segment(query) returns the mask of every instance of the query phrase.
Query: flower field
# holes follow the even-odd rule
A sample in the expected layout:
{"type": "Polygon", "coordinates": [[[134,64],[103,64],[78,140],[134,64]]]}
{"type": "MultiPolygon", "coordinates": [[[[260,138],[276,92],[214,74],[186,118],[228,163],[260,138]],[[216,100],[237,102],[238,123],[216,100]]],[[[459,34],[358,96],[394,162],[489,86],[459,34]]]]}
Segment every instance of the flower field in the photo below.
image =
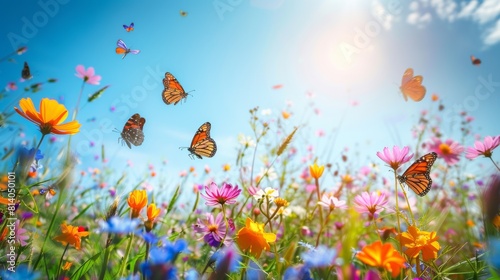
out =
{"type": "MultiPolygon", "coordinates": [[[[82,170],[71,140],[82,128],[78,110],[93,103],[108,87],[103,87],[82,101],[82,94],[87,84],[98,85],[101,79],[92,69],[77,65],[75,76],[83,82],[75,111],[66,107],[57,100],[43,97],[44,91],[39,84],[32,85],[24,91],[37,91],[37,97],[21,97],[1,115],[3,135],[22,138],[17,130],[5,130],[18,125],[9,120],[15,114],[22,117],[25,124],[38,127],[39,133],[27,136],[14,146],[5,145],[1,156],[0,279],[338,279],[500,279],[500,173],[495,150],[500,144],[500,135],[476,135],[473,116],[463,113],[459,115],[459,134],[450,139],[442,135],[440,114],[447,104],[436,95],[432,95],[432,104],[414,121],[413,140],[400,147],[389,142],[368,160],[361,160],[346,148],[332,157],[314,151],[310,137],[304,136],[308,126],[287,123],[291,112],[285,112],[272,121],[263,120],[261,108],[249,108],[249,125],[254,135],[241,136],[232,163],[223,166],[223,178],[214,177],[210,165],[203,170],[190,169],[169,180],[173,191],[167,195],[158,188],[145,186],[144,182],[152,178],[162,178],[161,172],[151,168],[146,179],[130,180],[106,163],[106,147],[102,146],[100,169],[82,170]],[[482,172],[470,173],[470,166],[480,166],[482,172]]],[[[210,123],[204,123],[197,132],[188,152],[195,159],[214,156],[217,147],[210,135],[210,123]]],[[[121,133],[122,140],[133,149],[142,144],[144,119],[132,116],[121,133]]],[[[2,96],[16,95],[16,84],[9,84],[2,96]]]]}

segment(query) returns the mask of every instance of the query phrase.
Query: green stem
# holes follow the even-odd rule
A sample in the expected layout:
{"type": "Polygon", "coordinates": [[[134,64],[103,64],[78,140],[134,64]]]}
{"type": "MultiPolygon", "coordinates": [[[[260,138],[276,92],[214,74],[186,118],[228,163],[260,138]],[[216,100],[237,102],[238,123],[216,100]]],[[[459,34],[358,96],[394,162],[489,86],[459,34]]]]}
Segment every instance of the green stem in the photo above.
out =
{"type": "Polygon", "coordinates": [[[128,259],[128,257],[130,254],[132,247],[133,240],[135,235],[133,234],[135,233],[131,233],[129,242],[127,246],[126,252],[120,268],[119,271],[119,276],[124,276],[124,273],[128,259]]]}
{"type": "Polygon", "coordinates": [[[492,156],[489,157],[492,162],[496,168],[500,171],[500,168],[491,157],[492,156]]]}
{"type": "Polygon", "coordinates": [[[85,84],[85,80],[84,80],[81,87],[79,95],[77,101],[75,108],[75,109],[72,120],[75,120],[78,112],[78,108],[80,103],[81,98],[85,84]]]}
{"type": "Polygon", "coordinates": [[[60,271],[62,264],[64,256],[69,246],[69,243],[68,243],[65,248],[61,257],[60,260],[58,267],[57,273],[56,276],[57,274],[57,279],[61,278],[60,277],[60,271]]]}
{"type": "MultiPolygon", "coordinates": [[[[398,230],[398,234],[401,234],[401,227],[399,214],[398,189],[398,180],[396,170],[394,170],[395,180],[395,194],[396,200],[395,198],[396,208],[396,213],[398,230]]],[[[402,253],[402,248],[400,240],[398,243],[398,248],[401,253],[402,253]]]]}
{"type": "Polygon", "coordinates": [[[110,249],[111,250],[109,245],[111,244],[111,233],[108,233],[108,236],[106,240],[105,251],[102,264],[101,267],[100,275],[99,276],[99,280],[103,280],[105,276],[107,269],[108,261],[110,253],[110,249]]]}

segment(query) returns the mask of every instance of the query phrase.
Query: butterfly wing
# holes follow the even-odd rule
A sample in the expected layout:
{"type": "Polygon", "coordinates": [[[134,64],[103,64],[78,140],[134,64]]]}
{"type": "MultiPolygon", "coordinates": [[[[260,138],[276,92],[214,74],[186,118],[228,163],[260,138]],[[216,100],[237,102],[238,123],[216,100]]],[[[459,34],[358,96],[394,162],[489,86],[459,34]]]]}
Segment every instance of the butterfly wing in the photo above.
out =
{"type": "Polygon", "coordinates": [[[126,123],[121,133],[122,140],[126,143],[129,148],[131,148],[131,143],[135,146],[139,146],[143,143],[144,137],[143,128],[146,121],[145,118],[139,117],[141,116],[137,113],[132,115],[126,123]]]}
{"type": "Polygon", "coordinates": [[[117,41],[117,48],[125,49],[126,50],[128,49],[124,41],[120,39],[117,41]]]}
{"type": "Polygon", "coordinates": [[[422,100],[426,93],[426,88],[422,84],[423,78],[421,75],[413,76],[414,73],[412,68],[408,68],[405,72],[402,78],[402,82],[400,88],[401,91],[406,102],[408,99],[408,97],[417,102],[422,100]]]}
{"type": "Polygon", "coordinates": [[[472,64],[478,66],[481,64],[481,60],[480,59],[475,57],[476,56],[471,55],[471,58],[470,56],[472,64]]]}
{"type": "Polygon", "coordinates": [[[187,150],[193,155],[194,155],[200,159],[202,159],[202,156],[209,157],[213,157],[217,151],[217,147],[215,142],[210,136],[211,123],[206,122],[198,129],[194,136],[192,140],[191,145],[187,150]]]}
{"type": "Polygon", "coordinates": [[[21,75],[24,80],[28,80],[32,78],[32,75],[31,75],[29,66],[27,62],[24,62],[24,66],[22,70],[21,75]]]}
{"type": "Polygon", "coordinates": [[[165,78],[163,79],[164,89],[162,93],[162,97],[164,102],[168,105],[172,104],[173,103],[175,105],[184,98],[186,98],[187,94],[181,85],[178,81],[171,73],[167,72],[165,74],[165,78]]]}
{"type": "Polygon", "coordinates": [[[432,166],[437,158],[437,154],[435,152],[431,152],[421,157],[412,164],[402,175],[398,176],[399,181],[406,184],[410,188],[419,196],[423,196],[427,194],[431,188],[432,183],[432,179],[430,177],[430,171],[432,166]]]}
{"type": "Polygon", "coordinates": [[[140,50],[129,50],[129,52],[133,54],[137,54],[140,53],[140,50]]]}

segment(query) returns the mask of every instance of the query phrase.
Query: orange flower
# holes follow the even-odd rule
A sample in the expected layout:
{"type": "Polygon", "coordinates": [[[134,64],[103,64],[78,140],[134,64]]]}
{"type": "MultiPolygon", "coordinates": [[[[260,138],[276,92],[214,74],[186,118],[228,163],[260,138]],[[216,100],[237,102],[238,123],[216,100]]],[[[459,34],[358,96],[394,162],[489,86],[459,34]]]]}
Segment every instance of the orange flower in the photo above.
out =
{"type": "Polygon", "coordinates": [[[138,217],[141,210],[147,205],[148,199],[147,194],[145,190],[135,190],[130,193],[128,200],[128,204],[132,210],[131,216],[132,218],[136,218],[138,217]]]}
{"type": "Polygon", "coordinates": [[[318,167],[317,163],[313,163],[315,164],[309,166],[310,168],[310,173],[313,178],[318,179],[322,176],[323,172],[325,167],[323,165],[319,166],[318,167]]]}
{"type": "Polygon", "coordinates": [[[73,245],[78,251],[81,247],[81,237],[84,237],[89,235],[88,231],[81,230],[80,227],[70,226],[72,225],[66,225],[64,222],[62,225],[61,223],[61,228],[62,234],[54,238],[54,240],[61,242],[65,247],[67,244],[73,245]]]}
{"type": "Polygon", "coordinates": [[[282,115],[284,119],[287,119],[292,115],[286,111],[282,111],[282,115]]]}
{"type": "Polygon", "coordinates": [[[17,113],[32,122],[38,125],[43,135],[51,133],[63,135],[68,134],[75,134],[79,132],[80,124],[75,120],[64,124],[60,124],[68,117],[68,112],[64,105],[58,103],[56,100],[44,98],[40,101],[40,112],[36,111],[33,103],[30,98],[22,98],[19,103],[21,110],[16,107],[14,108],[17,113]]]}
{"type": "Polygon", "coordinates": [[[70,269],[72,265],[72,262],[65,261],[67,262],[63,265],[62,270],[65,270],[66,271],[70,269]]]}
{"type": "Polygon", "coordinates": [[[225,164],[224,166],[223,164],[223,171],[226,172],[230,171],[231,166],[229,164],[225,164]]]}
{"type": "Polygon", "coordinates": [[[437,240],[436,232],[431,232],[421,231],[416,227],[410,226],[407,232],[401,233],[398,237],[401,243],[401,245],[406,247],[407,249],[404,253],[411,258],[416,258],[419,254],[422,250],[422,256],[424,261],[426,261],[437,258],[437,251],[441,248],[437,240]]]}
{"type": "Polygon", "coordinates": [[[246,250],[257,258],[259,258],[263,250],[270,250],[269,242],[276,242],[276,235],[273,233],[264,233],[264,224],[254,222],[251,218],[247,218],[245,226],[238,231],[237,236],[237,243],[241,250],[246,251],[246,250]]]}
{"type": "Polygon", "coordinates": [[[153,203],[148,206],[147,211],[148,220],[150,221],[154,221],[160,213],[161,209],[157,208],[155,204],[153,203]]]}
{"type": "Polygon", "coordinates": [[[401,268],[405,268],[405,259],[393,248],[392,244],[388,243],[383,244],[381,241],[377,241],[372,244],[366,246],[355,256],[364,263],[370,266],[377,267],[384,269],[391,273],[392,277],[396,277],[400,272],[401,268]]]}
{"type": "Polygon", "coordinates": [[[500,228],[500,214],[499,214],[495,216],[492,221],[493,225],[497,228],[500,228]]]}
{"type": "Polygon", "coordinates": [[[432,102],[433,101],[435,101],[439,100],[439,96],[437,94],[433,93],[431,97],[432,102]]]}

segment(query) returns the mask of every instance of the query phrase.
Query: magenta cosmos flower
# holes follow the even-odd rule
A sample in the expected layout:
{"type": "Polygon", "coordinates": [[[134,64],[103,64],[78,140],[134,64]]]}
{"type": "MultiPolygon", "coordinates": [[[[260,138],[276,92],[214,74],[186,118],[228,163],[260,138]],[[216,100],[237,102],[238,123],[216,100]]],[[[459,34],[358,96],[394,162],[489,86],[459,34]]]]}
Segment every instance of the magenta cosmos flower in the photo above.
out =
{"type": "Polygon", "coordinates": [[[359,213],[368,213],[370,218],[376,218],[378,214],[383,210],[388,201],[386,198],[385,194],[381,193],[376,193],[376,192],[369,194],[368,192],[364,192],[354,198],[355,208],[359,213]]]}
{"type": "Polygon", "coordinates": [[[332,211],[336,209],[346,209],[347,207],[346,202],[344,201],[338,200],[334,195],[330,196],[324,193],[321,199],[318,203],[318,205],[320,205],[332,211]]]}
{"type": "Polygon", "coordinates": [[[226,232],[226,228],[222,213],[219,213],[215,218],[211,213],[207,213],[204,220],[198,219],[197,224],[192,225],[195,232],[204,234],[203,238],[205,242],[209,245],[213,247],[219,247],[223,239],[225,245],[229,245],[229,238],[224,239],[226,232]]]}
{"type": "Polygon", "coordinates": [[[84,81],[86,83],[94,85],[99,85],[101,79],[101,75],[95,75],[95,72],[93,67],[88,67],[86,71],[83,65],[78,65],[76,68],[76,74],[75,74],[78,78],[82,78],[84,81]]]}
{"type": "Polygon", "coordinates": [[[485,157],[491,157],[492,153],[493,150],[500,145],[500,136],[486,136],[483,142],[479,141],[475,141],[474,147],[468,147],[466,150],[466,158],[471,159],[473,159],[481,155],[485,157]]]}
{"type": "Polygon", "coordinates": [[[206,205],[210,206],[214,206],[228,204],[232,204],[236,203],[236,199],[241,192],[241,191],[236,184],[234,187],[231,184],[223,183],[223,185],[220,189],[216,184],[212,182],[209,186],[205,186],[205,194],[201,193],[201,196],[206,199],[206,205]]]}
{"type": "Polygon", "coordinates": [[[459,143],[449,139],[444,142],[442,142],[439,138],[433,137],[429,146],[429,150],[437,153],[440,158],[444,159],[447,164],[451,166],[456,164],[459,160],[459,155],[464,151],[464,147],[462,147],[459,143]]]}
{"type": "Polygon", "coordinates": [[[405,145],[401,151],[398,146],[394,146],[392,150],[392,154],[389,149],[390,148],[385,147],[382,152],[377,152],[377,156],[385,162],[392,168],[396,171],[401,165],[407,162],[413,157],[413,153],[409,155],[409,147],[405,145]]]}

